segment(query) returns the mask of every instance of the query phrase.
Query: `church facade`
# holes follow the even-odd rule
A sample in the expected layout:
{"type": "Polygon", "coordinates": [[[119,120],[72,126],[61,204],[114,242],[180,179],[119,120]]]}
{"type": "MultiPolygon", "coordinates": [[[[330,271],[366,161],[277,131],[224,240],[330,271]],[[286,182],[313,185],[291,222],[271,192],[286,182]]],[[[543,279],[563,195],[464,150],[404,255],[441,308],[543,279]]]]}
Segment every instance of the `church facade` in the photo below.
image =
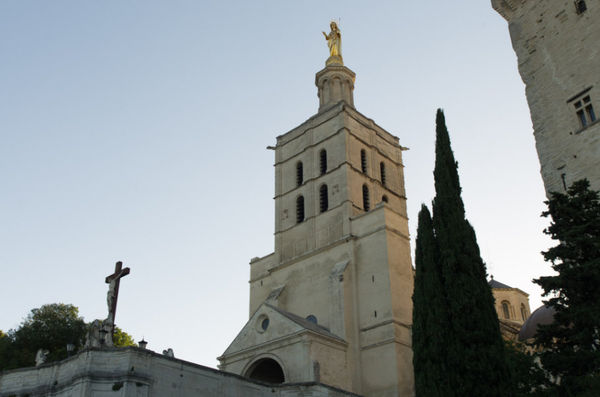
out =
{"type": "Polygon", "coordinates": [[[577,0],[534,1],[530,0],[492,0],[492,7],[507,20],[512,44],[518,59],[518,69],[525,85],[543,181],[547,193],[554,191],[563,192],[576,180],[587,178],[590,182],[592,189],[600,190],[600,125],[598,112],[600,108],[600,59],[598,55],[600,44],[600,6],[597,1],[577,0]]]}
{"type": "Polygon", "coordinates": [[[220,369],[254,379],[275,382],[307,382],[316,381],[367,396],[410,396],[414,394],[412,364],[411,335],[413,278],[403,173],[402,148],[398,139],[355,109],[353,99],[355,74],[343,64],[341,56],[332,51],[325,68],[316,74],[319,102],[319,112],[297,127],[278,137],[275,152],[275,250],[267,256],[253,259],[250,264],[250,319],[220,358],[220,369]]]}

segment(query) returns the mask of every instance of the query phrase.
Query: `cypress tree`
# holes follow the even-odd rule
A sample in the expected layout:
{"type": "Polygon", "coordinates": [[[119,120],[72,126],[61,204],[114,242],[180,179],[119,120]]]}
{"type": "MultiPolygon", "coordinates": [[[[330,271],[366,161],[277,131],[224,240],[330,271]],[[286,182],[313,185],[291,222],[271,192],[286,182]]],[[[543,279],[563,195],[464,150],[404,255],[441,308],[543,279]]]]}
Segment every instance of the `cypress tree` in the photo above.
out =
{"type": "Polygon", "coordinates": [[[417,397],[447,397],[452,395],[446,376],[447,369],[445,363],[446,330],[447,320],[443,284],[439,264],[439,255],[431,218],[428,208],[423,204],[418,216],[418,224],[415,254],[415,264],[416,270],[413,300],[413,325],[412,332],[413,362],[415,377],[415,389],[417,397]]]}
{"type": "Polygon", "coordinates": [[[449,322],[446,329],[447,345],[447,376],[454,396],[472,396],[505,397],[513,395],[509,370],[505,359],[504,346],[499,329],[499,325],[492,294],[486,280],[486,269],[481,257],[474,230],[466,219],[456,162],[452,150],[443,112],[438,108],[436,120],[436,156],[434,174],[436,196],[433,203],[433,224],[439,249],[440,265],[444,284],[449,322]]]}

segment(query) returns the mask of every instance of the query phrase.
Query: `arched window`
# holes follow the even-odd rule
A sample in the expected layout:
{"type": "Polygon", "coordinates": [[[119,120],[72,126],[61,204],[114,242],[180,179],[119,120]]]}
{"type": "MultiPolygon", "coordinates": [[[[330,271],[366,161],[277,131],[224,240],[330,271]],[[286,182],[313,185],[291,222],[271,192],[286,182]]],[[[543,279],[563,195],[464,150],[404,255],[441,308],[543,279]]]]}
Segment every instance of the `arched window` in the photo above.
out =
{"type": "Polygon", "coordinates": [[[385,166],[384,162],[380,162],[380,171],[381,181],[384,186],[386,186],[386,173],[385,166]]]}
{"type": "Polygon", "coordinates": [[[296,207],[297,223],[302,223],[305,219],[304,198],[303,196],[299,196],[296,200],[296,207]]]}
{"type": "Polygon", "coordinates": [[[303,166],[302,162],[298,162],[296,165],[296,182],[297,186],[298,186],[302,185],[303,181],[303,166]]]}
{"type": "Polygon", "coordinates": [[[320,174],[322,175],[326,173],[327,171],[327,153],[325,149],[322,149],[320,152],[320,174]]]}
{"type": "Polygon", "coordinates": [[[362,148],[360,153],[361,157],[361,169],[363,173],[367,173],[367,162],[366,151],[363,149],[362,148]]]}
{"type": "Polygon", "coordinates": [[[328,210],[328,189],[327,185],[324,184],[320,187],[319,191],[320,207],[320,213],[324,212],[328,210]]]}
{"type": "Polygon", "coordinates": [[[503,314],[506,319],[510,319],[510,315],[509,304],[507,301],[503,301],[502,304],[502,306],[503,314]]]}
{"type": "Polygon", "coordinates": [[[388,203],[388,197],[385,195],[383,195],[382,198],[382,202],[388,203]]]}
{"type": "Polygon", "coordinates": [[[526,308],[524,304],[521,304],[521,315],[524,322],[527,318],[527,312],[526,308]]]}
{"type": "Polygon", "coordinates": [[[370,207],[369,196],[369,190],[366,184],[365,183],[362,187],[363,199],[363,207],[365,211],[369,211],[370,207]]]}

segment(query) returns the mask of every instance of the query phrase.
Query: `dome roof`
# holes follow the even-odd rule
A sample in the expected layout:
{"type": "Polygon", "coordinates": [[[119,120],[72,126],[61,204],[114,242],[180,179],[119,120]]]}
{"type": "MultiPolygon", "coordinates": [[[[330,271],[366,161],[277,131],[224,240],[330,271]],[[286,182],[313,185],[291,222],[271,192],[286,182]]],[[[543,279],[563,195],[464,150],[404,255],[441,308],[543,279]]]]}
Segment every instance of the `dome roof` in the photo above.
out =
{"type": "Polygon", "coordinates": [[[548,306],[544,305],[535,310],[528,318],[522,326],[518,336],[518,341],[523,341],[532,338],[536,335],[537,331],[538,325],[544,325],[551,324],[554,320],[554,315],[556,311],[552,308],[548,306]]]}

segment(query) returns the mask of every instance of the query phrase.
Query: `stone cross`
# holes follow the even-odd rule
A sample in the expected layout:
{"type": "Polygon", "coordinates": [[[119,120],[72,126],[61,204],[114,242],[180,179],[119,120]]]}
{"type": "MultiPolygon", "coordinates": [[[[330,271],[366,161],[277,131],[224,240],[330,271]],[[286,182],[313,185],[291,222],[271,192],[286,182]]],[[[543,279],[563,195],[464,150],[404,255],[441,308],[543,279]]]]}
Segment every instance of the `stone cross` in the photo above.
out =
{"type": "Polygon", "coordinates": [[[115,269],[114,273],[106,277],[105,282],[109,285],[109,289],[107,294],[108,316],[107,320],[111,327],[111,334],[114,333],[114,327],[118,296],[120,281],[120,279],[130,273],[130,267],[122,268],[122,262],[116,262],[115,269]]]}

